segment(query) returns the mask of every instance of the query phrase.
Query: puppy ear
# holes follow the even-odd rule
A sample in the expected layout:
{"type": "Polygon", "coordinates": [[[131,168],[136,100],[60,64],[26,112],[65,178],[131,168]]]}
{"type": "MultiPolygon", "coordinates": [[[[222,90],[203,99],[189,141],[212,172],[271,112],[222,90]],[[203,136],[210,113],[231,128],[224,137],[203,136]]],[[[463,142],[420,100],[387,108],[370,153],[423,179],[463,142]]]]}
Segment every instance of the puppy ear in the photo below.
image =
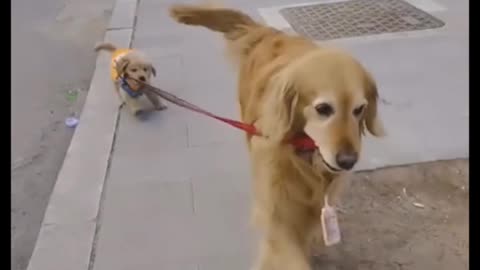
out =
{"type": "Polygon", "coordinates": [[[154,66],[152,65],[150,65],[150,68],[153,76],[155,77],[156,75],[156,70],[154,66]]]}
{"type": "Polygon", "coordinates": [[[365,93],[368,104],[367,105],[364,118],[362,125],[366,127],[369,132],[373,135],[377,137],[382,137],[386,135],[385,130],[379,116],[377,107],[378,103],[378,93],[376,84],[370,74],[367,74],[367,83],[365,89],[365,93]]]}
{"type": "Polygon", "coordinates": [[[294,123],[298,101],[298,94],[294,89],[293,85],[287,77],[279,75],[272,77],[272,78],[267,86],[267,95],[263,107],[263,111],[261,125],[262,132],[271,139],[278,142],[284,140],[290,131],[291,132],[293,123],[294,123]]]}
{"type": "Polygon", "coordinates": [[[128,58],[127,57],[123,57],[117,61],[116,64],[116,70],[118,75],[119,73],[119,76],[123,76],[125,73],[128,66],[130,62],[128,58]]]}

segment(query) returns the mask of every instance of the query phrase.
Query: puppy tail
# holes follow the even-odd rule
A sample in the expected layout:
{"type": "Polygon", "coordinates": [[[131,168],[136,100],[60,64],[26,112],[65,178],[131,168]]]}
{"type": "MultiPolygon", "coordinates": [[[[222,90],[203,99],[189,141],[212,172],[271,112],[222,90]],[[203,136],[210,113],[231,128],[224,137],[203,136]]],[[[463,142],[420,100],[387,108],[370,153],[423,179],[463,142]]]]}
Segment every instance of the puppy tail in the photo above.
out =
{"type": "Polygon", "coordinates": [[[222,8],[218,7],[218,3],[211,1],[203,5],[184,5],[180,4],[174,5],[170,8],[170,14],[173,19],[180,23],[188,25],[199,26],[203,26],[213,31],[224,33],[226,38],[230,40],[234,40],[239,38],[247,32],[248,28],[261,26],[249,16],[237,10],[222,8]]]}
{"type": "Polygon", "coordinates": [[[105,50],[111,52],[112,52],[118,49],[117,48],[114,44],[106,42],[104,42],[96,45],[94,49],[95,49],[96,53],[97,52],[101,50],[105,50]]]}

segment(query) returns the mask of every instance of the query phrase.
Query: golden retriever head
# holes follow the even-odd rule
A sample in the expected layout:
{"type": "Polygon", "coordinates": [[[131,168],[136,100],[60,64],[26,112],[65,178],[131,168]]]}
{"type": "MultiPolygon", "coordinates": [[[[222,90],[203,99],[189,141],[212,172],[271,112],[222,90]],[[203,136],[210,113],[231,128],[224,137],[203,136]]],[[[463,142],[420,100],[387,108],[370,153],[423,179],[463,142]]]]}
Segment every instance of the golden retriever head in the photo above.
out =
{"type": "Polygon", "coordinates": [[[152,75],[154,76],[156,75],[156,71],[151,62],[147,60],[144,55],[137,51],[132,51],[120,58],[120,59],[116,64],[116,68],[118,75],[127,79],[132,78],[135,80],[129,80],[128,82],[130,86],[137,89],[140,85],[139,81],[147,83],[150,83],[152,75]]]}
{"type": "Polygon", "coordinates": [[[373,135],[378,137],[384,135],[383,127],[377,113],[377,89],[374,81],[368,72],[352,57],[340,51],[329,49],[320,49],[310,52],[289,64],[271,78],[268,87],[267,95],[264,105],[263,121],[265,134],[278,142],[304,132],[314,140],[328,170],[332,172],[338,172],[351,170],[358,160],[361,149],[361,138],[365,128],[373,135]]]}

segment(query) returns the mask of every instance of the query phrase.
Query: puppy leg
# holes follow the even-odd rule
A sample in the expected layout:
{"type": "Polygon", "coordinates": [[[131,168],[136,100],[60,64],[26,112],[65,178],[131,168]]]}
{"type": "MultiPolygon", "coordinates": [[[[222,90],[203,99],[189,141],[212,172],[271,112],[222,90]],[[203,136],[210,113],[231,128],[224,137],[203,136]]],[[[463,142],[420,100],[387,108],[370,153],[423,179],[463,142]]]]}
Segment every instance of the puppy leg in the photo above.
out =
{"type": "Polygon", "coordinates": [[[167,108],[167,106],[154,94],[150,92],[146,91],[145,90],[145,94],[146,96],[153,105],[156,111],[157,110],[163,110],[167,108]]]}
{"type": "Polygon", "coordinates": [[[308,256],[306,252],[306,246],[303,241],[291,230],[286,228],[282,228],[280,229],[276,229],[268,234],[261,244],[260,254],[257,262],[253,270],[311,270],[308,256]]]}
{"type": "Polygon", "coordinates": [[[122,98],[131,112],[133,116],[138,116],[144,112],[144,110],[143,106],[139,100],[135,98],[133,98],[124,91],[120,90],[119,92],[122,98]]]}
{"type": "Polygon", "coordinates": [[[114,86],[115,92],[118,97],[120,105],[119,103],[119,105],[120,107],[124,105],[125,103],[125,101],[123,97],[120,92],[121,91],[120,88],[120,84],[118,82],[114,82],[114,86]]]}

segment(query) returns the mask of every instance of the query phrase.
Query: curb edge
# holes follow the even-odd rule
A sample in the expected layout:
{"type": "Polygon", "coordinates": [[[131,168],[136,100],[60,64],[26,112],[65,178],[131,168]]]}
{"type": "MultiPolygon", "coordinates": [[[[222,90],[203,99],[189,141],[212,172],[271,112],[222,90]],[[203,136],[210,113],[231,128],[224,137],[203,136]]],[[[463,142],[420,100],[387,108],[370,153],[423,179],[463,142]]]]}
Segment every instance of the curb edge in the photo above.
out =
{"type": "MultiPolygon", "coordinates": [[[[37,240],[28,264],[27,270],[88,270],[93,267],[94,247],[97,237],[101,206],[104,190],[117,130],[120,110],[119,103],[115,98],[113,86],[108,75],[110,66],[110,55],[99,53],[96,60],[96,65],[82,112],[80,121],[71,140],[47,206],[37,240]]],[[[115,0],[109,25],[106,29],[104,40],[121,46],[130,47],[132,41],[138,0],[115,0]]]]}

